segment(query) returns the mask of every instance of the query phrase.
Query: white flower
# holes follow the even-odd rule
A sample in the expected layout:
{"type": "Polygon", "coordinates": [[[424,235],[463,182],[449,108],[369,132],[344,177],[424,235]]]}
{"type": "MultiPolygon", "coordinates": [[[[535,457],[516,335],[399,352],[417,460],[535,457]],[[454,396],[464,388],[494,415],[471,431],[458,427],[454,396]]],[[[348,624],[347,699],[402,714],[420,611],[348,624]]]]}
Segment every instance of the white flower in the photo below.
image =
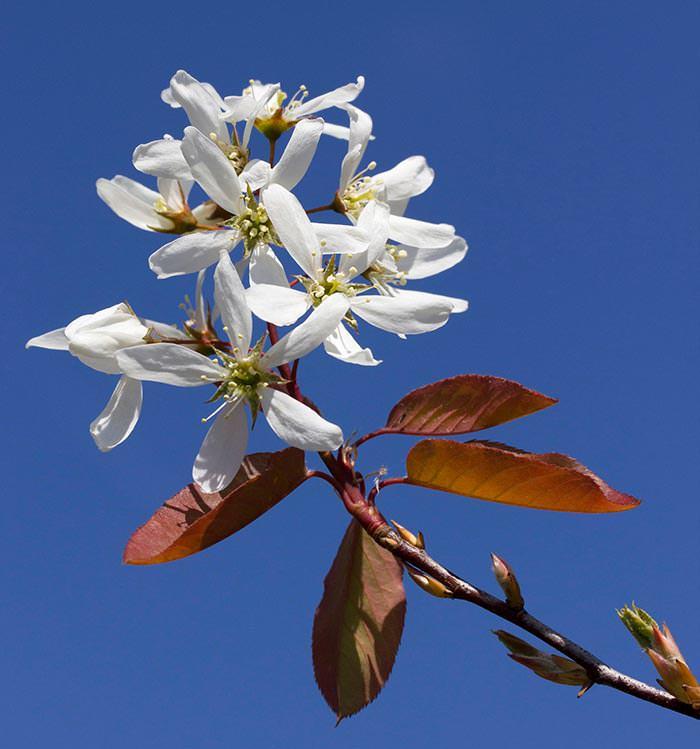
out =
{"type": "MultiPolygon", "coordinates": [[[[52,331],[29,340],[25,346],[68,351],[89,367],[108,374],[121,374],[117,359],[117,352],[127,347],[142,344],[149,330],[126,303],[121,303],[95,313],[81,316],[65,327],[52,331]]],[[[105,408],[90,426],[90,432],[100,450],[109,451],[127,438],[137,423],[142,405],[142,390],[141,383],[127,376],[121,376],[105,408]]]]}
{"type": "Polygon", "coordinates": [[[306,450],[328,450],[338,448],[343,442],[342,430],[281,390],[281,378],[272,370],[308,353],[326,339],[347,310],[347,303],[340,295],[321,304],[308,319],[264,352],[260,343],[251,349],[252,319],[241,281],[228,255],[223,252],[215,272],[215,297],[230,344],[229,350],[217,350],[216,361],[178,344],[162,343],[141,345],[121,351],[118,355],[119,365],[130,377],[185,387],[210,384],[216,387],[215,397],[222,402],[210,417],[215,419],[204,440],[193,467],[193,479],[207,492],[221,491],[234,477],[246,452],[248,433],[244,405],[248,403],[254,420],[260,408],[274,432],[288,444],[306,450]]]}
{"type": "MultiPolygon", "coordinates": [[[[231,252],[242,240],[253,267],[261,255],[275,259],[268,244],[279,243],[266,211],[265,202],[266,187],[280,185],[290,190],[302,179],[314,155],[322,130],[322,120],[310,118],[302,121],[296,127],[278,163],[272,168],[264,162],[253,172],[249,173],[250,181],[245,183],[245,174],[239,175],[217,144],[193,127],[186,128],[182,146],[182,152],[194,178],[215,203],[232,215],[225,223],[225,228],[213,231],[189,233],[165,245],[150,256],[149,265],[160,279],[199,271],[215,263],[222,251],[231,252]],[[263,187],[259,202],[251,192],[263,187]]],[[[358,246],[358,235],[351,227],[325,224],[319,224],[317,231],[319,241],[325,242],[329,249],[343,245],[358,246]]]]}
{"type": "MultiPolygon", "coordinates": [[[[445,324],[451,313],[465,311],[468,305],[464,300],[422,292],[393,289],[388,293],[388,279],[384,278],[378,295],[364,294],[376,285],[372,278],[373,269],[378,260],[385,256],[390,216],[388,205],[371,200],[359,216],[356,227],[367,239],[363,250],[359,253],[349,252],[342,254],[337,268],[334,261],[324,265],[323,250],[301,205],[293,195],[280,186],[272,185],[265,192],[266,206],[281,241],[306,275],[300,278],[304,291],[273,282],[253,284],[247,291],[248,303],[258,317],[278,325],[291,325],[310,308],[338,295],[346,298],[349,309],[348,322],[355,323],[352,314],[379,328],[402,336],[432,331],[445,324]]],[[[353,344],[341,322],[326,346],[326,351],[333,356],[358,364],[378,364],[369,350],[353,344]]]]}
{"type": "Polygon", "coordinates": [[[370,175],[377,165],[373,161],[362,171],[357,171],[371,136],[372,120],[368,114],[351,105],[346,105],[350,120],[350,133],[347,153],[342,163],[338,195],[350,219],[355,220],[369,202],[379,200],[387,203],[392,211],[389,221],[389,239],[417,247],[441,248],[451,244],[455,238],[455,228],[448,224],[437,224],[409,218],[403,215],[410,199],[423,193],[432,185],[434,173],[423,156],[412,156],[405,159],[388,171],[370,175]]]}
{"type": "Polygon", "coordinates": [[[203,204],[191,210],[188,204],[187,199],[193,184],[191,180],[158,179],[158,193],[127,177],[121,175],[117,175],[110,180],[103,178],[97,179],[96,186],[99,197],[120,217],[138,228],[152,231],[182,234],[208,224],[211,205],[203,204]]]}
{"type": "MultiPolygon", "coordinates": [[[[248,164],[247,140],[243,144],[231,139],[227,125],[221,116],[223,109],[223,100],[211,84],[201,83],[184,70],[178,70],[171,80],[169,88],[162,92],[161,97],[173,107],[182,108],[187,115],[192,126],[216,143],[237,171],[241,172],[248,164]]],[[[133,162],[135,167],[146,174],[173,179],[192,179],[190,168],[180,148],[182,142],[167,135],[161,139],[138,145],[133,154],[133,162]]]]}
{"type": "MultiPolygon", "coordinates": [[[[323,110],[344,105],[356,99],[364,87],[364,77],[358,76],[356,83],[350,83],[307,101],[308,89],[302,85],[286,104],[287,94],[280,89],[280,84],[264,84],[256,80],[251,80],[240,96],[225,96],[223,118],[231,122],[245,121],[247,135],[253,125],[267,136],[274,140],[282,133],[304,119],[323,110]]],[[[324,123],[323,132],[332,136],[347,139],[349,131],[346,127],[324,123]]]]}

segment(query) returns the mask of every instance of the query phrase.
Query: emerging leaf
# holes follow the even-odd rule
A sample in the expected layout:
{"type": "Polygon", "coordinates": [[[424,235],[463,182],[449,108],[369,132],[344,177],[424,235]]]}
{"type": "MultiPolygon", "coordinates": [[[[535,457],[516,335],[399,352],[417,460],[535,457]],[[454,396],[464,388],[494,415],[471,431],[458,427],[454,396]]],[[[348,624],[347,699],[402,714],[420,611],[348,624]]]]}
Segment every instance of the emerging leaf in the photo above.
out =
{"type": "Polygon", "coordinates": [[[570,457],[556,453],[540,454],[529,453],[497,443],[478,441],[463,443],[445,440],[423,440],[413,447],[407,457],[408,483],[479,499],[532,508],[572,512],[595,513],[614,512],[631,509],[639,504],[639,500],[614,490],[587,468],[570,457]]]}
{"type": "Polygon", "coordinates": [[[146,523],[134,532],[126,545],[123,561],[128,564],[153,564],[172,561],[194,554],[226,538],[255,520],[287,496],[307,478],[303,451],[296,448],[288,448],[274,453],[256,453],[246,456],[233,482],[221,493],[207,494],[200,491],[194,484],[190,484],[164,503],[146,523]]]}
{"type": "Polygon", "coordinates": [[[376,698],[390,675],[399,646],[405,617],[406,603],[401,566],[392,554],[375,543],[354,519],[346,531],[335,559],[325,580],[323,596],[314,616],[312,648],[315,677],[324,698],[340,720],[356,713],[376,698]]]}
{"type": "Polygon", "coordinates": [[[535,648],[525,641],[503,630],[498,630],[494,633],[510,652],[509,654],[512,659],[536,673],[540,677],[558,684],[574,686],[585,686],[590,684],[590,678],[584,669],[573,661],[556,654],[548,654],[535,648]]]}
{"type": "Polygon", "coordinates": [[[516,382],[494,376],[472,375],[461,375],[439,381],[410,392],[394,406],[382,431],[386,433],[395,433],[438,436],[472,432],[492,427],[531,414],[555,404],[557,400],[529,389],[516,382]]]}

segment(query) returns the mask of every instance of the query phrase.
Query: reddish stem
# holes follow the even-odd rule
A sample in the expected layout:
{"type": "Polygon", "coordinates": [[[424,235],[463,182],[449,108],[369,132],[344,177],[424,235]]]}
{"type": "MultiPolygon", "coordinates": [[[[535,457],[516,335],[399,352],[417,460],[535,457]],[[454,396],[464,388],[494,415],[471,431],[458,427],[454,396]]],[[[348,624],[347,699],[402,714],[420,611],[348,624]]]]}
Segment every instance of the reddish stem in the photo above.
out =
{"type": "Polygon", "coordinates": [[[355,441],[354,446],[356,448],[368,441],[376,437],[391,432],[384,427],[378,429],[368,433],[362,436],[355,441]]]}
{"type": "Polygon", "coordinates": [[[375,485],[367,496],[367,500],[370,504],[374,503],[377,495],[384,487],[400,484],[405,484],[409,483],[408,476],[403,477],[394,477],[379,481],[375,485]]]}

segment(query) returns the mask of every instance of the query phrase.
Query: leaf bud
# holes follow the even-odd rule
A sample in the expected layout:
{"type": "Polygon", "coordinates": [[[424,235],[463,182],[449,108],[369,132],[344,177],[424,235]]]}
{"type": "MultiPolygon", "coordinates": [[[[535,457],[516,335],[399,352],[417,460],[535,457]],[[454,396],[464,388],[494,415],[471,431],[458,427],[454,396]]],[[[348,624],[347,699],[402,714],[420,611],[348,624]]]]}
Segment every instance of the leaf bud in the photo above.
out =
{"type": "Polygon", "coordinates": [[[412,568],[407,566],[406,570],[409,576],[413,581],[417,585],[430,595],[440,598],[448,598],[452,597],[452,593],[445,585],[431,577],[412,568]]]}
{"type": "Polygon", "coordinates": [[[499,585],[505,594],[507,604],[512,608],[519,610],[524,607],[524,601],[519,584],[511,568],[505,560],[493,553],[491,554],[492,568],[493,572],[499,585]]]}
{"type": "Polygon", "coordinates": [[[419,531],[417,535],[413,533],[401,525],[396,521],[392,519],[392,523],[401,537],[407,542],[420,549],[425,549],[425,544],[423,534],[419,531]]]}

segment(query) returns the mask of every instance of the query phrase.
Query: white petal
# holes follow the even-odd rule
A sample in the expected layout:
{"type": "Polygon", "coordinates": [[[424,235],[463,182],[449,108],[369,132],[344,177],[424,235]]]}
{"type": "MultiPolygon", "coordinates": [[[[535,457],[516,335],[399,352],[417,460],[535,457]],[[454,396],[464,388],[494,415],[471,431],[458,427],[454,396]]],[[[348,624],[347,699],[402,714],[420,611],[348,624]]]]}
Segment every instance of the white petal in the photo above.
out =
{"type": "Polygon", "coordinates": [[[335,106],[353,101],[360,94],[363,89],[365,81],[364,76],[358,76],[356,83],[350,83],[315,98],[311,99],[297,108],[294,109],[292,113],[295,118],[300,118],[330,107],[335,106]]]}
{"type": "Polygon", "coordinates": [[[266,353],[262,361],[263,365],[268,368],[273,368],[304,356],[321,344],[336,328],[347,311],[349,306],[349,300],[344,294],[336,293],[325,299],[312,313],[306,320],[296,327],[271,347],[266,353]]]}
{"type": "Polygon", "coordinates": [[[451,307],[451,313],[462,313],[468,310],[469,306],[469,302],[465,299],[427,292],[411,290],[397,289],[394,293],[398,296],[410,299],[416,303],[428,305],[439,303],[449,304],[451,307]]]}
{"type": "Polygon", "coordinates": [[[294,128],[290,139],[279,161],[270,174],[270,181],[281,185],[289,190],[293,189],[304,176],[315,154],[323,129],[323,119],[306,119],[300,121],[294,128]]]}
{"type": "Polygon", "coordinates": [[[468,249],[466,241],[461,237],[457,237],[448,245],[441,248],[421,248],[404,245],[399,246],[397,250],[406,252],[406,257],[398,260],[398,269],[406,273],[407,278],[414,279],[419,279],[431,276],[453,267],[463,259],[468,249]]]}
{"type": "Polygon", "coordinates": [[[342,140],[348,140],[349,138],[350,131],[348,127],[330,123],[324,122],[323,134],[342,140]]]}
{"type": "Polygon", "coordinates": [[[303,208],[295,196],[280,185],[272,184],[262,193],[262,199],[274,227],[283,244],[289,253],[301,268],[312,278],[316,278],[316,270],[320,269],[322,256],[320,244],[316,237],[311,223],[303,208]]]}
{"type": "Polygon", "coordinates": [[[107,326],[101,329],[81,331],[70,337],[69,352],[91,367],[108,374],[116,374],[120,372],[116,357],[117,352],[122,348],[142,344],[148,329],[135,318],[131,320],[107,326]]]}
{"type": "Polygon", "coordinates": [[[155,203],[161,196],[161,194],[132,179],[122,175],[115,175],[111,181],[123,189],[135,198],[146,204],[152,209],[155,203]]]}
{"type": "Polygon", "coordinates": [[[69,340],[65,334],[65,328],[60,328],[32,338],[25,343],[25,348],[36,347],[53,350],[68,350],[69,340]]]}
{"type": "Polygon", "coordinates": [[[211,493],[223,490],[234,478],[245,455],[248,441],[248,428],[245,411],[241,400],[230,408],[224,409],[217,417],[207,433],[194,463],[192,477],[204,492],[211,493]]]}
{"type": "Polygon", "coordinates": [[[249,275],[251,285],[260,284],[268,284],[278,286],[288,287],[288,282],[286,273],[282,264],[277,257],[272,249],[267,245],[259,245],[251,252],[249,275]]]}
{"type": "Polygon", "coordinates": [[[347,187],[356,173],[370,139],[373,123],[369,114],[351,105],[346,105],[345,108],[349,115],[350,123],[348,142],[348,152],[343,160],[341,168],[340,187],[341,192],[347,187]]]}
{"type": "Polygon", "coordinates": [[[124,441],[130,435],[139,419],[142,405],[142,386],[140,382],[122,375],[106,406],[96,419],[90,425],[90,432],[98,448],[104,452],[109,451],[124,441]]]}
{"type": "Polygon", "coordinates": [[[282,392],[266,388],[262,393],[261,398],[263,411],[271,428],[283,441],[292,446],[307,450],[330,450],[338,448],[343,443],[343,436],[341,428],[325,420],[309,407],[282,392]]]}
{"type": "Polygon", "coordinates": [[[240,182],[233,166],[220,149],[212,140],[193,127],[186,127],[182,146],[182,153],[190,167],[193,177],[213,200],[220,206],[234,214],[240,213],[242,205],[241,194],[242,190],[240,182]]]}
{"type": "Polygon", "coordinates": [[[398,242],[419,247],[445,247],[455,239],[455,230],[453,226],[446,224],[436,224],[400,216],[392,215],[389,220],[390,228],[390,238],[398,242]]]}
{"type": "Polygon", "coordinates": [[[390,208],[391,214],[395,216],[402,216],[404,215],[410,201],[410,197],[405,199],[396,201],[388,200],[386,201],[390,208]]]}
{"type": "Polygon", "coordinates": [[[227,371],[200,353],[190,350],[187,346],[169,343],[154,343],[130,347],[117,353],[117,360],[122,373],[139,380],[150,381],[184,387],[199,386],[222,379],[227,371]]]}
{"type": "Polygon", "coordinates": [[[311,304],[308,295],[304,292],[284,286],[264,284],[255,284],[246,290],[246,297],[248,305],[255,315],[265,321],[281,326],[291,325],[303,315],[311,304]]]}
{"type": "Polygon", "coordinates": [[[239,276],[228,254],[223,253],[214,272],[215,290],[215,300],[228,336],[233,346],[234,353],[239,358],[248,354],[252,333],[252,315],[246,301],[246,293],[239,276]]]}
{"type": "Polygon", "coordinates": [[[120,322],[135,318],[135,316],[128,304],[124,302],[121,302],[93,313],[82,315],[77,318],[67,325],[65,329],[65,335],[69,340],[77,333],[81,331],[94,330],[115,322],[120,322]]]}
{"type": "Polygon", "coordinates": [[[358,220],[357,227],[365,238],[365,248],[361,253],[343,254],[340,259],[339,270],[349,279],[363,272],[373,264],[379,257],[385,253],[389,230],[389,209],[386,204],[371,200],[362,211],[358,220]]]}
{"type": "Polygon", "coordinates": [[[421,295],[415,298],[410,291],[396,296],[358,296],[351,300],[352,311],[367,322],[383,330],[398,334],[418,334],[433,331],[446,323],[453,308],[451,302],[433,298],[433,295],[421,295]]]}
{"type": "Polygon", "coordinates": [[[155,199],[160,196],[156,193],[152,193],[155,197],[150,203],[145,201],[133,190],[128,189],[114,180],[101,178],[96,181],[97,192],[99,196],[118,216],[136,227],[148,230],[173,228],[173,223],[156,213],[154,206],[155,199]]]}
{"type": "Polygon", "coordinates": [[[239,176],[239,180],[243,185],[249,187],[253,192],[268,185],[270,181],[271,168],[268,162],[260,159],[254,159],[248,162],[239,176]]]}
{"type": "Polygon", "coordinates": [[[224,229],[188,233],[163,246],[151,255],[149,259],[149,266],[161,279],[200,271],[217,262],[222,251],[229,252],[233,249],[239,240],[238,232],[224,229]]]}
{"type": "Polygon", "coordinates": [[[177,180],[161,177],[157,179],[158,190],[163,199],[170,210],[181,211],[187,208],[187,198],[191,190],[194,183],[192,180],[177,180]]]}
{"type": "Polygon", "coordinates": [[[150,142],[137,146],[133,153],[132,159],[135,167],[142,172],[154,176],[182,180],[191,180],[192,177],[189,166],[185,160],[181,150],[181,141],[169,138],[150,142]]]}
{"type": "Polygon", "coordinates": [[[211,92],[212,86],[206,87],[185,71],[179,69],[170,81],[170,91],[173,99],[179,103],[185,111],[192,125],[208,137],[210,133],[215,133],[217,137],[228,143],[229,137],[226,125],[220,118],[221,108],[221,100],[217,93],[215,98],[211,92]]]}
{"type": "MultiPolygon", "coordinates": [[[[180,104],[174,97],[171,87],[169,87],[161,91],[161,100],[170,106],[175,109],[182,108],[180,104]]],[[[223,108],[223,100],[212,84],[205,82],[201,82],[201,86],[210,94],[219,105],[219,106],[223,108]]]]}
{"type": "Polygon", "coordinates": [[[393,201],[398,201],[407,199],[421,194],[429,188],[434,179],[434,170],[428,166],[426,159],[422,156],[412,156],[405,159],[388,171],[373,175],[375,179],[381,180],[386,190],[386,199],[393,201]]]}
{"type": "Polygon", "coordinates": [[[381,363],[381,360],[376,360],[373,355],[371,349],[367,348],[362,348],[351,334],[341,322],[324,343],[325,350],[329,355],[346,362],[364,366],[375,366],[381,363]]]}
{"type": "Polygon", "coordinates": [[[341,254],[356,254],[364,251],[367,247],[368,239],[365,233],[355,226],[349,225],[312,222],[312,227],[319,244],[323,242],[322,249],[324,253],[341,254]]]}

